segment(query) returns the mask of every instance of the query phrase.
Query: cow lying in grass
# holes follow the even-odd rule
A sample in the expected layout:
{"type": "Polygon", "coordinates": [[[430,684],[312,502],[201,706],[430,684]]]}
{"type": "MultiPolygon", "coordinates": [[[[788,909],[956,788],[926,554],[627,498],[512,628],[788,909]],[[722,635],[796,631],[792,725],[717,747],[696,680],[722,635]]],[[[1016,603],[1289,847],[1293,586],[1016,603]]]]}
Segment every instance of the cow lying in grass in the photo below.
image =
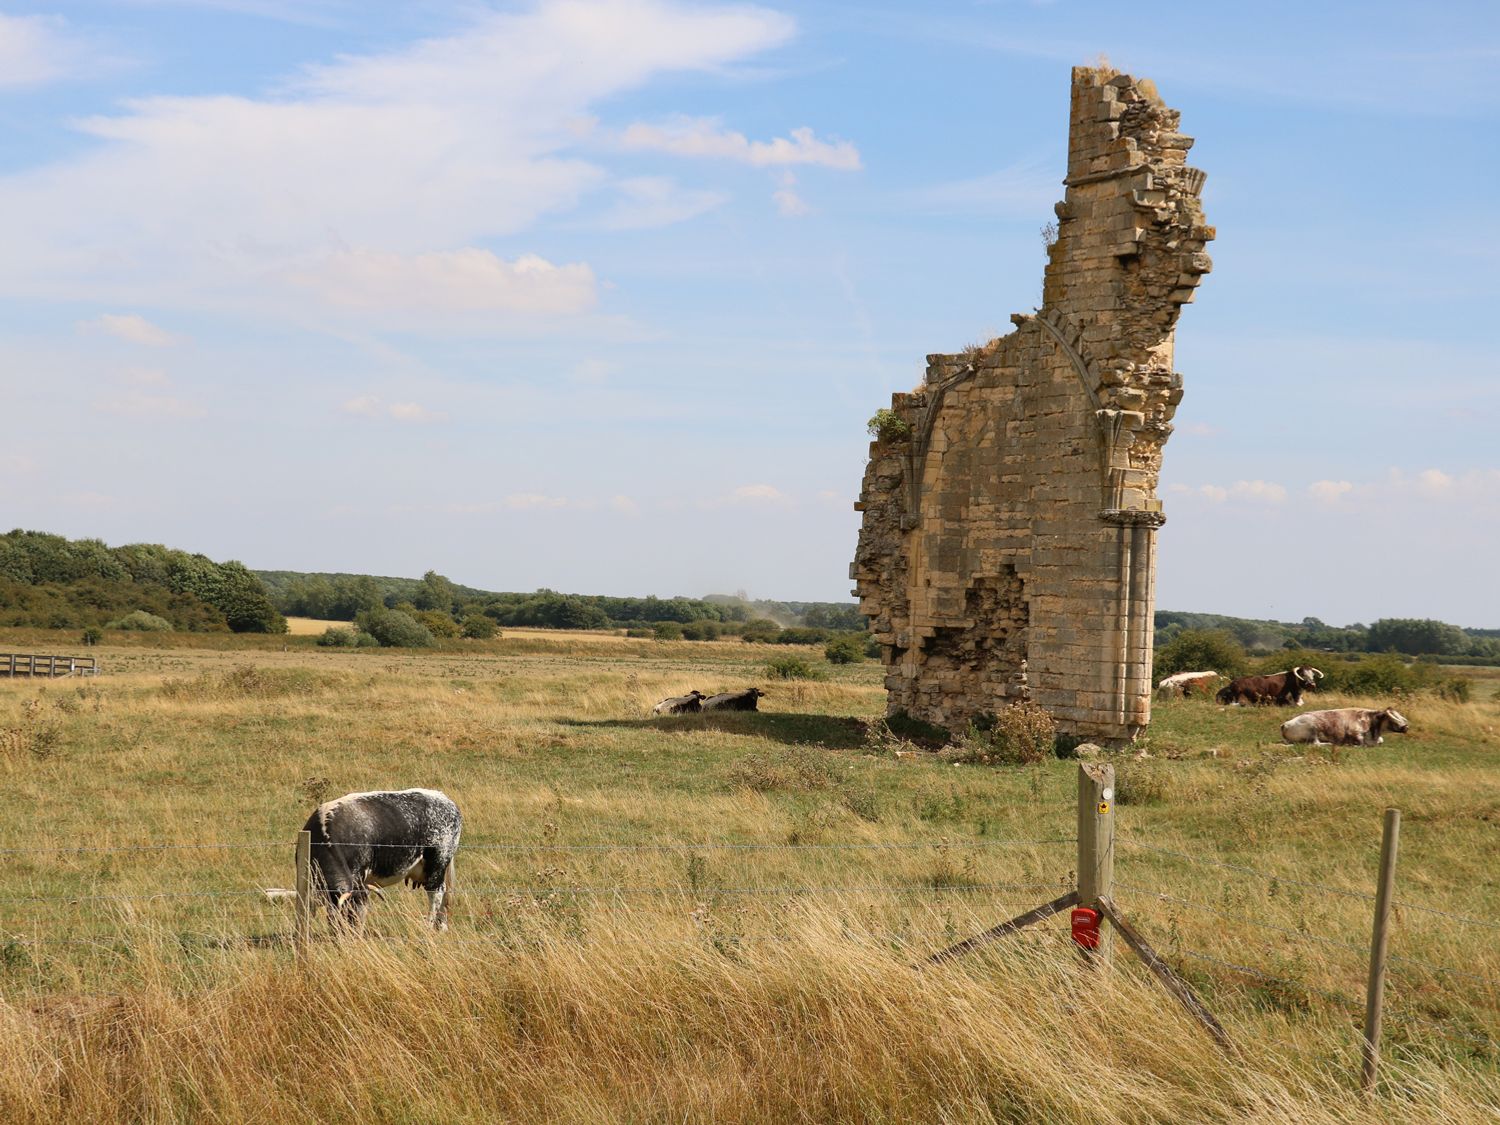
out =
{"type": "Polygon", "coordinates": [[[698,713],[701,709],[706,696],[701,691],[693,690],[686,695],[666,698],[657,703],[652,710],[652,715],[698,713]]]}
{"type": "Polygon", "coordinates": [[[1165,677],[1157,683],[1157,697],[1163,699],[1185,697],[1206,692],[1214,681],[1221,676],[1217,671],[1202,671],[1200,672],[1183,672],[1165,677]]]}
{"type": "Polygon", "coordinates": [[[703,700],[702,711],[724,710],[747,711],[756,711],[759,698],[764,697],[766,693],[758,688],[752,687],[742,691],[718,693],[703,700]]]}
{"type": "Polygon", "coordinates": [[[1406,734],[1410,724],[1400,713],[1390,708],[1379,710],[1356,708],[1344,708],[1303,713],[1285,722],[1281,727],[1282,738],[1286,743],[1321,745],[1377,745],[1383,742],[1382,734],[1386,730],[1406,734]]]}

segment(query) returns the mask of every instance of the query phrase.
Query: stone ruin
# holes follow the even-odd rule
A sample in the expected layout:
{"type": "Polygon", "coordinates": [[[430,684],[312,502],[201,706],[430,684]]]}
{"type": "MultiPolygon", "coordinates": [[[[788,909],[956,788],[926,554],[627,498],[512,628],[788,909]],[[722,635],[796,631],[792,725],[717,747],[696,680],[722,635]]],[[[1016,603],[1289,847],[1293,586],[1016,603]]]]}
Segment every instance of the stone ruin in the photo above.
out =
{"type": "Polygon", "coordinates": [[[859,504],[864,517],[851,578],[883,652],[889,715],[901,713],[960,732],[976,717],[1028,699],[1050,712],[1062,734],[1118,745],[1133,739],[1150,719],[1156,531],[1165,520],[1156,492],[1162,452],[1183,385],[1173,366],[1173,332],[1180,311],[1211,264],[1204,245],[1214,237],[1199,205],[1204,173],[1185,164],[1192,139],[1178,132],[1179,113],[1163,104],[1151,83],[1105,69],[1076,68],[1072,75],[1069,162],[1038,311],[1012,316],[1012,333],[958,354],[929,354],[924,381],[878,415],[859,504]]]}

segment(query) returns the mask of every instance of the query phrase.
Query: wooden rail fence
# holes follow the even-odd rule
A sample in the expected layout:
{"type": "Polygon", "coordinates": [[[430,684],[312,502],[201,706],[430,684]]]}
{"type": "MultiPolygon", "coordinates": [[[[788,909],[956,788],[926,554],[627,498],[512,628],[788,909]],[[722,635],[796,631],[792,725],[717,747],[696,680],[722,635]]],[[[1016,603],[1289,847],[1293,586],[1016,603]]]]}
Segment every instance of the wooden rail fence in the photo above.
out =
{"type": "Polygon", "coordinates": [[[97,676],[100,670],[98,658],[28,654],[0,653],[0,676],[14,678],[24,676],[30,678],[38,677],[97,676]]]}

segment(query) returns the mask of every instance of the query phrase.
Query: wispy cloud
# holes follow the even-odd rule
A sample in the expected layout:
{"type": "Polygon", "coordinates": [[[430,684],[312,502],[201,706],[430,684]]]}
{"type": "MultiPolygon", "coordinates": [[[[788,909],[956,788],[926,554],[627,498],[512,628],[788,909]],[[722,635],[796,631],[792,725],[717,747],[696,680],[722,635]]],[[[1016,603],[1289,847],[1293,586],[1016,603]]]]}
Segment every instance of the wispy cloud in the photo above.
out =
{"type": "Polygon", "coordinates": [[[129,342],[152,347],[165,347],[178,343],[178,337],[157,325],[136,314],[103,314],[96,318],[79,322],[79,327],[86,331],[97,331],[129,342]]]}
{"type": "Polygon", "coordinates": [[[766,507],[784,507],[794,504],[794,499],[773,485],[762,483],[739,485],[726,494],[701,501],[700,506],[707,507],[743,506],[766,507]]]}
{"type": "Polygon", "coordinates": [[[64,21],[54,16],[16,16],[0,14],[0,89],[36,86],[87,73],[101,61],[96,52],[82,40],[72,35],[64,21]]]}
{"type": "Polygon", "coordinates": [[[772,198],[777,207],[778,213],[786,217],[799,217],[809,213],[811,208],[796,190],[796,177],[792,172],[785,172],[780,179],[780,186],[773,193],[772,198]]]}
{"type": "Polygon", "coordinates": [[[600,225],[608,229],[642,229],[663,227],[691,219],[721,206],[730,197],[718,192],[683,188],[669,177],[637,177],[621,180],[616,186],[620,198],[601,216],[600,225]]]}
{"type": "MultiPolygon", "coordinates": [[[[541,0],[516,11],[471,7],[472,20],[454,34],[307,68],[267,96],[162,96],[128,99],[121,110],[75,121],[87,144],[73,156],[0,178],[0,295],[113,301],[126,296],[164,306],[229,308],[240,314],[306,321],[330,308],[368,325],[444,329],[455,306],[484,326],[494,310],[512,311],[524,322],[537,312],[573,313],[593,306],[596,285],[587,263],[555,264],[542,255],[505,258],[487,250],[485,240],[516,235],[547,214],[568,210],[609,179],[605,170],[571,152],[581,141],[573,126],[597,103],[669,72],[720,68],[787,41],[796,27],[785,14],[746,5],[708,7],[671,0],[541,0]]],[[[850,160],[842,150],[808,136],[768,145],[766,159],[850,160]]],[[[710,202],[699,196],[676,199],[675,212],[710,202]]]]}
{"type": "Polygon", "coordinates": [[[488,251],[470,247],[454,251],[411,254],[365,250],[342,250],[323,255],[315,263],[289,272],[291,281],[316,293],[329,304],[372,312],[405,313],[504,312],[563,316],[584,311],[594,306],[596,295],[594,272],[585,264],[557,266],[534,254],[507,261],[488,251]]]}
{"type": "Polygon", "coordinates": [[[1065,170],[1064,159],[1060,153],[1055,161],[1031,158],[982,175],[934,184],[912,193],[915,206],[931,211],[1041,219],[1050,217],[1051,207],[1063,194],[1061,180],[1065,170]]]}
{"type": "Polygon", "coordinates": [[[656,125],[640,122],[629,125],[621,136],[621,144],[628,149],[658,151],[685,157],[726,159],[761,167],[807,164],[847,171],[859,170],[862,165],[859,151],[853,143],[841,140],[819,140],[809,126],[792,129],[789,137],[777,137],[767,141],[753,141],[741,133],[726,129],[718,118],[681,116],[656,125]]]}
{"type": "Polygon", "coordinates": [[[154,394],[139,390],[131,390],[123,394],[96,400],[93,407],[101,413],[137,419],[184,420],[204,417],[207,412],[203,405],[172,395],[154,394]]]}
{"type": "Polygon", "coordinates": [[[339,409],[346,414],[373,419],[386,418],[405,423],[433,423],[445,421],[448,416],[444,413],[433,411],[415,402],[403,402],[387,403],[375,395],[362,395],[346,400],[339,409]]]}

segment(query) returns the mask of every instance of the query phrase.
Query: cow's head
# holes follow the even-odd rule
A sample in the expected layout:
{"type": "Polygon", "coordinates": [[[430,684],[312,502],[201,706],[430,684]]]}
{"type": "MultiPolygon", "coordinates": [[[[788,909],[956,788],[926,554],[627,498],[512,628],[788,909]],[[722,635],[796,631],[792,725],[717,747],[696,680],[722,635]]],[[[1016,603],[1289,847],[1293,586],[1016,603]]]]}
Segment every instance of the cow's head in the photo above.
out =
{"type": "Polygon", "coordinates": [[[329,909],[330,919],[336,929],[346,929],[357,934],[362,928],[370,898],[370,888],[365,885],[352,890],[329,892],[329,909]]]}
{"type": "Polygon", "coordinates": [[[753,698],[757,699],[765,697],[767,693],[757,687],[753,687],[747,690],[747,694],[750,694],[753,698]]]}
{"type": "Polygon", "coordinates": [[[705,694],[695,689],[688,693],[690,697],[700,700],[708,697],[705,694]]]}
{"type": "Polygon", "coordinates": [[[1386,728],[1396,733],[1407,733],[1410,723],[1398,712],[1391,707],[1379,712],[1378,718],[1383,720],[1386,728]]]}
{"type": "Polygon", "coordinates": [[[1302,687],[1315,690],[1318,682],[1324,675],[1321,671],[1309,666],[1298,666],[1291,670],[1294,678],[1302,687]]]}

